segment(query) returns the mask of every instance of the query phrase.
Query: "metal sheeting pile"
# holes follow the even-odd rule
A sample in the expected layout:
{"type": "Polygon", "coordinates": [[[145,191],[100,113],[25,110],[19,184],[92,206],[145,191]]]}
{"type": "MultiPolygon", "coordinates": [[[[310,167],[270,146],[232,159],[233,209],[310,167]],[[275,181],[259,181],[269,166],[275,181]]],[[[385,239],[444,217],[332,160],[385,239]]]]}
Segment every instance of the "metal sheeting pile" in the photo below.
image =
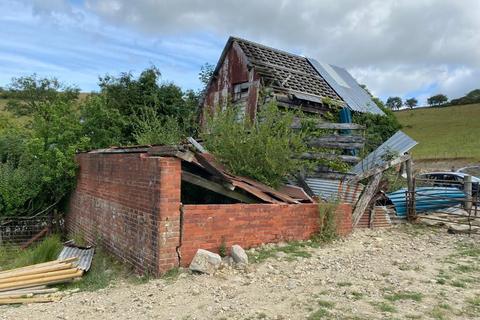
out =
{"type": "Polygon", "coordinates": [[[94,248],[90,247],[86,248],[83,248],[72,245],[65,245],[59,255],[57,259],[62,260],[74,257],[78,259],[73,263],[76,268],[87,272],[90,268],[94,253],[94,248]]]}

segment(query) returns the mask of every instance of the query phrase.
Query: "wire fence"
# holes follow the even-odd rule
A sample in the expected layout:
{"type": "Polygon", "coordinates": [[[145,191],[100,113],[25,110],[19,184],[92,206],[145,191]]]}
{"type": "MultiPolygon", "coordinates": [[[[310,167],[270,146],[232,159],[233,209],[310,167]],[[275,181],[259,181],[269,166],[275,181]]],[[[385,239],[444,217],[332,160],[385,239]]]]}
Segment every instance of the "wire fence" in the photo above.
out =
{"type": "Polygon", "coordinates": [[[52,212],[41,216],[29,217],[0,217],[0,247],[9,248],[22,247],[26,247],[41,240],[46,236],[52,233],[63,229],[63,219],[56,218],[55,212],[52,212]]]}
{"type": "Polygon", "coordinates": [[[429,220],[447,225],[456,232],[462,232],[470,234],[480,234],[480,195],[478,182],[464,181],[458,181],[431,179],[420,179],[416,178],[414,182],[413,190],[407,192],[407,201],[408,211],[410,215],[417,219],[429,220]],[[457,225],[462,227],[453,227],[457,225]]]}

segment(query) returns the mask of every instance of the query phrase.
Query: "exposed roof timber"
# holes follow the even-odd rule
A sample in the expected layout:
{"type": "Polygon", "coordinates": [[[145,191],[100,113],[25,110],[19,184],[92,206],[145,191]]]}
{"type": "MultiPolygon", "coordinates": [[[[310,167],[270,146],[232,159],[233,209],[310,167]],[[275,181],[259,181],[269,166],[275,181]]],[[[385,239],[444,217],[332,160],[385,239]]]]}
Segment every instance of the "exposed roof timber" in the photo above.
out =
{"type": "Polygon", "coordinates": [[[217,183],[194,174],[186,171],[182,171],[181,176],[182,181],[184,181],[203,188],[222,195],[239,201],[245,203],[254,203],[258,202],[245,195],[241,194],[241,193],[230,190],[221,184],[217,183]]]}

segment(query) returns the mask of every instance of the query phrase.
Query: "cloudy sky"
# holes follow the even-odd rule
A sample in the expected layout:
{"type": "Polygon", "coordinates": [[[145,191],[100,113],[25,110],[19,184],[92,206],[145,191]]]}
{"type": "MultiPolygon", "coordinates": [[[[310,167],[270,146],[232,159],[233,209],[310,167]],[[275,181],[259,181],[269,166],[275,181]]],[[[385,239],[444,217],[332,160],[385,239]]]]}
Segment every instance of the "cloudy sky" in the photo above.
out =
{"type": "Polygon", "coordinates": [[[240,1],[160,0],[0,0],[0,87],[8,84],[11,78],[34,73],[44,76],[55,76],[68,83],[75,84],[84,91],[97,90],[98,76],[129,71],[136,73],[153,64],[161,70],[163,80],[172,81],[186,89],[200,87],[197,75],[201,65],[207,62],[215,64],[230,34],[348,68],[360,83],[365,83],[373,93],[384,99],[389,96],[416,97],[422,102],[430,95],[441,92],[452,98],[464,95],[469,90],[480,87],[480,1],[476,0],[406,0],[402,1],[376,0],[244,0],[240,1]]]}

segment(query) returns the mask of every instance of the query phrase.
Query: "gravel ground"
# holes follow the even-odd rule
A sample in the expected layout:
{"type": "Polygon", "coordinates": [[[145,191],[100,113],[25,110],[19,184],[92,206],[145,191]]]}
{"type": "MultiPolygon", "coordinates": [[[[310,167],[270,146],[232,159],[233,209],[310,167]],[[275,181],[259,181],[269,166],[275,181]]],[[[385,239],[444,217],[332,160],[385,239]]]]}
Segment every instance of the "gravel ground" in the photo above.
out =
{"type": "Polygon", "coordinates": [[[174,280],[156,279],[143,284],[135,284],[119,281],[110,287],[93,292],[79,292],[63,298],[59,303],[24,305],[19,307],[7,306],[0,307],[0,319],[273,319],[471,319],[480,316],[480,238],[447,234],[445,230],[416,226],[401,226],[385,230],[357,230],[349,237],[318,248],[302,248],[301,254],[277,253],[284,247],[268,246],[256,250],[253,254],[275,252],[274,256],[260,263],[254,263],[243,269],[225,267],[212,276],[182,273],[174,280]]]}

